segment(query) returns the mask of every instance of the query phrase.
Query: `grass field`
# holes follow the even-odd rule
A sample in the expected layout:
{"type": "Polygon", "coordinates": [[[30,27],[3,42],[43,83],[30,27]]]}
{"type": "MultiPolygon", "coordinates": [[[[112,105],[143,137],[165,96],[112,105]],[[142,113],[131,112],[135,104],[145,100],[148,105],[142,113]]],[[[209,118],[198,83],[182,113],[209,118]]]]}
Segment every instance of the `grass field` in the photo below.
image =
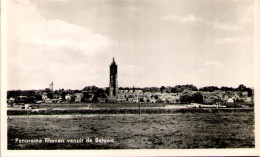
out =
{"type": "Polygon", "coordinates": [[[135,103],[120,103],[122,104],[116,103],[74,103],[70,104],[68,103],[66,104],[38,104],[33,106],[33,109],[23,109],[15,107],[11,107],[9,106],[7,111],[7,115],[60,115],[69,114],[73,115],[92,114],[140,114],[138,113],[145,114],[164,114],[187,113],[208,113],[229,112],[253,112],[254,108],[250,107],[240,108],[222,108],[218,109],[214,108],[187,108],[186,105],[188,104],[171,104],[149,103],[145,103],[141,104],[135,103]]]}
{"type": "MultiPolygon", "coordinates": [[[[134,108],[139,107],[140,103],[53,103],[49,104],[47,103],[43,103],[41,104],[32,104],[33,108],[42,109],[53,109],[57,108],[68,109],[78,109],[87,108],[91,108],[96,109],[94,108],[103,109],[112,109],[129,108],[134,108]]],[[[141,103],[142,107],[162,107],[166,106],[166,104],[160,103],[141,103]]],[[[174,105],[179,105],[183,106],[188,104],[171,104],[174,105]]],[[[9,107],[10,109],[13,107],[9,107]]]]}
{"type": "Polygon", "coordinates": [[[87,115],[83,117],[70,118],[66,117],[55,118],[46,116],[36,116],[32,117],[24,116],[17,117],[13,116],[8,121],[8,149],[153,149],[171,149],[206,148],[250,148],[254,147],[254,111],[238,111],[240,112],[194,113],[155,114],[144,114],[138,117],[138,114],[104,115],[87,115]],[[31,144],[15,142],[16,137],[18,139],[42,139],[46,138],[55,139],[92,139],[93,143],[51,143],[31,144]],[[115,142],[101,143],[95,142],[95,138],[112,140],[115,142]]]}

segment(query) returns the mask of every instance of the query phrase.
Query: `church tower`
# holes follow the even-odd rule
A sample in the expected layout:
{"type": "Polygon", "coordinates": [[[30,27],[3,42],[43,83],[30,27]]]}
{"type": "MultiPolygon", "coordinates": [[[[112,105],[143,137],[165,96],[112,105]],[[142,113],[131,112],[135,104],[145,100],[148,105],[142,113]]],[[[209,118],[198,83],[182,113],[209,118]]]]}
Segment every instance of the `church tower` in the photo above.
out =
{"type": "Polygon", "coordinates": [[[110,66],[110,77],[109,92],[109,101],[117,101],[118,95],[118,88],[117,73],[117,63],[116,65],[115,61],[113,56],[113,61],[110,66]]]}

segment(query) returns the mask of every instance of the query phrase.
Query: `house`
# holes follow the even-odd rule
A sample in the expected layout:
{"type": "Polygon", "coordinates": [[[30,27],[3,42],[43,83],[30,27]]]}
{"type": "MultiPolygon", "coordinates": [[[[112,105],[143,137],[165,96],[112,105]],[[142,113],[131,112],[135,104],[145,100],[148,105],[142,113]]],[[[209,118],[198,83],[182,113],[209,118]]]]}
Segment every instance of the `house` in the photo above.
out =
{"type": "Polygon", "coordinates": [[[154,103],[156,103],[156,99],[154,97],[150,97],[152,98],[149,98],[149,102],[154,103]]]}
{"type": "Polygon", "coordinates": [[[134,96],[132,95],[128,95],[127,100],[129,102],[133,102],[134,98],[134,96]]]}
{"type": "Polygon", "coordinates": [[[146,97],[145,96],[142,100],[144,101],[142,102],[148,102],[148,98],[146,97]]]}
{"type": "Polygon", "coordinates": [[[235,105],[234,99],[233,98],[229,98],[225,104],[227,107],[234,107],[235,105]]]}
{"type": "Polygon", "coordinates": [[[134,94],[135,97],[139,98],[139,99],[144,97],[143,91],[141,90],[134,90],[133,94],[134,94]]]}
{"type": "Polygon", "coordinates": [[[124,98],[118,98],[117,101],[120,102],[126,102],[127,100],[127,99],[123,97],[124,98]]]}
{"type": "Polygon", "coordinates": [[[127,97],[130,97],[128,96],[133,97],[134,97],[133,91],[134,92],[133,90],[129,90],[127,94],[126,92],[127,97]]]}
{"type": "Polygon", "coordinates": [[[229,98],[228,95],[225,94],[223,97],[222,101],[228,101],[229,98]]]}
{"type": "Polygon", "coordinates": [[[129,89],[131,90],[119,90],[118,94],[118,98],[117,101],[122,102],[128,101],[129,102],[140,102],[140,99],[143,99],[144,97],[143,91],[141,90],[129,89]]]}
{"type": "Polygon", "coordinates": [[[250,103],[254,101],[253,100],[252,97],[245,97],[247,98],[243,98],[244,102],[250,103]]]}
{"type": "Polygon", "coordinates": [[[248,97],[248,92],[247,91],[243,91],[241,94],[242,97],[248,97]]]}
{"type": "Polygon", "coordinates": [[[140,100],[136,97],[132,99],[132,102],[138,103],[139,101],[140,100]]]}
{"type": "Polygon", "coordinates": [[[82,96],[82,101],[86,102],[90,102],[94,100],[95,93],[96,93],[95,89],[92,89],[96,87],[91,87],[91,89],[85,90],[82,91],[83,97],[82,96]]]}
{"type": "Polygon", "coordinates": [[[118,92],[118,96],[117,101],[120,102],[126,102],[126,96],[127,90],[119,90],[118,92]]]}
{"type": "Polygon", "coordinates": [[[47,95],[43,94],[42,97],[43,102],[45,102],[46,99],[48,99],[47,95]]]}
{"type": "MultiPolygon", "coordinates": [[[[81,101],[83,97],[83,93],[74,93],[75,99],[74,103],[75,102],[81,102],[81,101]]],[[[66,96],[65,95],[65,97],[66,97],[66,96]]]]}
{"type": "Polygon", "coordinates": [[[65,97],[66,100],[69,101],[72,99],[72,94],[66,94],[65,97]]]}
{"type": "Polygon", "coordinates": [[[60,98],[60,94],[58,93],[54,93],[53,96],[54,99],[59,99],[60,98]]]}
{"type": "Polygon", "coordinates": [[[106,102],[107,100],[107,98],[99,97],[98,100],[98,102],[106,102]]]}
{"type": "Polygon", "coordinates": [[[43,101],[46,103],[52,103],[52,100],[49,98],[47,98],[43,101]]]}
{"type": "Polygon", "coordinates": [[[227,101],[227,103],[234,103],[234,99],[233,98],[229,98],[227,101]]]}
{"type": "Polygon", "coordinates": [[[14,104],[15,100],[13,97],[10,97],[8,100],[8,104],[12,104],[10,105],[14,104]]]}
{"type": "Polygon", "coordinates": [[[161,92],[157,92],[153,93],[153,95],[159,97],[163,95],[161,92]]]}
{"type": "Polygon", "coordinates": [[[118,94],[120,94],[124,93],[125,90],[118,90],[118,94]]]}
{"type": "Polygon", "coordinates": [[[128,90],[118,90],[118,99],[126,98],[128,96],[126,96],[128,92],[128,90]]]}
{"type": "Polygon", "coordinates": [[[166,95],[165,98],[166,98],[166,102],[169,103],[175,103],[179,102],[180,98],[180,96],[178,95],[166,95]]]}
{"type": "Polygon", "coordinates": [[[146,98],[146,101],[147,103],[152,96],[152,93],[151,92],[148,92],[144,93],[144,98],[146,98]]]}
{"type": "Polygon", "coordinates": [[[162,96],[159,98],[160,102],[165,103],[166,103],[166,99],[167,100],[164,96],[162,96]]]}
{"type": "MultiPolygon", "coordinates": [[[[181,93],[184,94],[188,94],[190,97],[193,93],[193,91],[189,90],[190,89],[186,89],[181,93]]],[[[194,92],[195,92],[195,91],[194,90],[194,92]]]]}
{"type": "Polygon", "coordinates": [[[62,98],[58,98],[57,100],[56,98],[51,100],[53,104],[54,103],[61,103],[62,102],[62,98]]]}

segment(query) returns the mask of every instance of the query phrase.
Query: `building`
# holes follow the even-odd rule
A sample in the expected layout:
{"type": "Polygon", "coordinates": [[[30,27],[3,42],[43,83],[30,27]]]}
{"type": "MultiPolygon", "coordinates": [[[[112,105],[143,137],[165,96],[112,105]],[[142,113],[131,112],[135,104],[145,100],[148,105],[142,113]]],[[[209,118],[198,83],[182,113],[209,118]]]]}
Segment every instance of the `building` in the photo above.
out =
{"type": "Polygon", "coordinates": [[[53,90],[53,83],[52,81],[49,85],[49,88],[52,92],[53,90]]]}
{"type": "Polygon", "coordinates": [[[113,61],[110,66],[110,76],[109,91],[109,99],[107,100],[114,102],[112,101],[117,101],[118,95],[118,82],[117,78],[118,80],[117,75],[117,64],[116,64],[113,56],[113,61]]]}
{"type": "Polygon", "coordinates": [[[83,97],[83,93],[76,93],[74,94],[75,98],[75,101],[73,102],[81,102],[81,101],[83,97]]]}
{"type": "Polygon", "coordinates": [[[142,90],[136,89],[131,89],[127,90],[118,90],[118,99],[116,99],[120,102],[127,102],[125,101],[132,102],[139,102],[143,100],[144,96],[144,94],[142,90]]]}
{"type": "Polygon", "coordinates": [[[73,94],[66,94],[65,97],[66,101],[71,101],[73,94]]]}

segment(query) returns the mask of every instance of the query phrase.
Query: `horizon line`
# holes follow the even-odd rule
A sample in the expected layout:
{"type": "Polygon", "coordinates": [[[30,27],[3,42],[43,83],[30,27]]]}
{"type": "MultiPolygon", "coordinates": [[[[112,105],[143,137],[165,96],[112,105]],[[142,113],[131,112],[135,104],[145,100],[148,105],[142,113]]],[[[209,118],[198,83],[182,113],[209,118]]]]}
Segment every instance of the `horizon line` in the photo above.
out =
{"type": "MultiPolygon", "coordinates": [[[[232,86],[227,86],[223,85],[219,86],[213,85],[201,86],[199,87],[193,84],[179,84],[177,85],[172,86],[170,85],[154,86],[139,87],[137,86],[120,86],[117,88],[150,88],[154,87],[157,88],[161,88],[162,86],[167,87],[174,87],[179,85],[183,86],[184,85],[192,85],[198,88],[199,90],[199,88],[208,87],[219,87],[217,88],[225,87],[234,88],[238,88],[239,85],[242,85],[240,84],[239,83],[236,87],[232,86]]],[[[109,86],[103,87],[105,86],[100,87],[102,86],[90,85],[88,85],[80,89],[64,88],[52,89],[54,90],[58,90],[62,89],[67,90],[83,90],[85,87],[90,86],[94,86],[100,88],[109,88],[109,86]]],[[[48,88],[49,89],[47,86],[46,88],[36,89],[7,89],[7,91],[16,90],[44,90],[48,88]]],[[[248,88],[254,89],[254,87],[248,86],[247,87],[244,83],[243,85],[244,85],[248,88]]]]}

